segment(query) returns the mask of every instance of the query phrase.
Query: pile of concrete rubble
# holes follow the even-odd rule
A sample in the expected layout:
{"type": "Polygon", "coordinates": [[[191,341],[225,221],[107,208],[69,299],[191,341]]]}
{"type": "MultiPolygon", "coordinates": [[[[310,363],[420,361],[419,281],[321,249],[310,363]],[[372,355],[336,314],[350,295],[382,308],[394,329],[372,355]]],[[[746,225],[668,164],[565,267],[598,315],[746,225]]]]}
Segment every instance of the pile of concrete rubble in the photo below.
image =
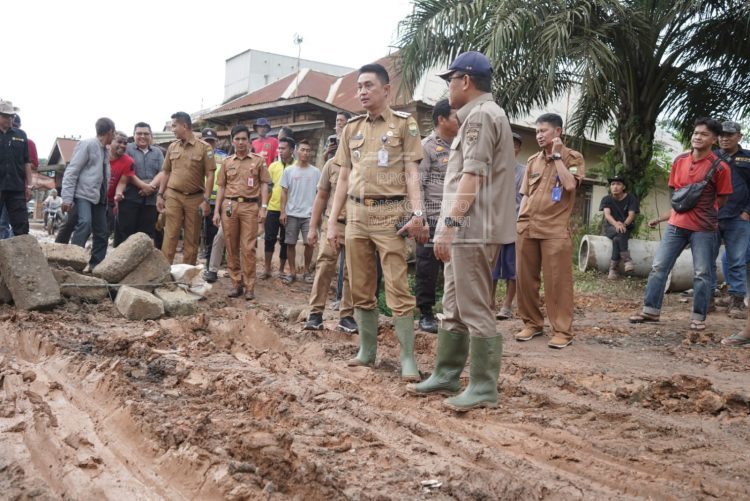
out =
{"type": "Polygon", "coordinates": [[[105,259],[89,274],[83,273],[90,259],[87,251],[78,246],[53,243],[40,243],[34,236],[26,235],[0,241],[0,303],[14,303],[17,308],[28,310],[43,310],[52,308],[66,300],[89,302],[100,302],[113,298],[116,309],[126,318],[132,320],[156,319],[165,314],[172,316],[195,314],[196,306],[207,286],[200,277],[200,268],[183,265],[170,266],[163,254],[153,246],[153,242],[145,233],[137,233],[115,248],[109,250],[105,259]]]}

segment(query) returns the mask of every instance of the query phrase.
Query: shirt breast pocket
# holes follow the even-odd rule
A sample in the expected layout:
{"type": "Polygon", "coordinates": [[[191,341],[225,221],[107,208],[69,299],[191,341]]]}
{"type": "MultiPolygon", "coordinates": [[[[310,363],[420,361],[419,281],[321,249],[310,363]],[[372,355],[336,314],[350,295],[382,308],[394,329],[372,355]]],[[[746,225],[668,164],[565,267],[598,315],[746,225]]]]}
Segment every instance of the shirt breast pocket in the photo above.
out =
{"type": "Polygon", "coordinates": [[[357,139],[350,139],[348,145],[350,151],[351,163],[359,163],[361,155],[362,154],[361,149],[364,144],[364,138],[357,139]]]}

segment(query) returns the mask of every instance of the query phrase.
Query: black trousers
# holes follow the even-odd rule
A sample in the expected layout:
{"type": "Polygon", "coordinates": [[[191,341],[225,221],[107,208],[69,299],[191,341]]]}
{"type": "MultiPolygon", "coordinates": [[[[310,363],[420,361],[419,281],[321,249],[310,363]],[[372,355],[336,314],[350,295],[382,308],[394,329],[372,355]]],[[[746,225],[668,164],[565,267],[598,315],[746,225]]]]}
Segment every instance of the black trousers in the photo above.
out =
{"type": "Polygon", "coordinates": [[[280,245],[280,251],[279,256],[281,260],[287,260],[287,247],[284,243],[285,233],[285,227],[279,221],[280,215],[280,211],[267,211],[267,214],[265,224],[264,248],[266,253],[273,253],[275,249],[275,245],[278,241],[280,245]]]}
{"type": "Polygon", "coordinates": [[[437,259],[434,253],[433,241],[435,232],[436,225],[432,221],[428,221],[430,228],[430,238],[427,244],[423,244],[417,243],[416,251],[415,282],[415,295],[416,303],[423,314],[431,311],[436,302],[436,290],[439,273],[443,268],[443,263],[437,259]]]}
{"type": "Polygon", "coordinates": [[[3,203],[8,214],[8,218],[15,236],[29,234],[29,227],[27,203],[24,191],[0,191],[0,203],[3,203]]]}
{"type": "Polygon", "coordinates": [[[118,245],[132,235],[139,232],[146,233],[150,238],[154,239],[156,233],[155,226],[158,215],[156,206],[128,200],[123,200],[119,202],[119,209],[115,226],[116,228],[114,246],[118,245]]]}
{"type": "Polygon", "coordinates": [[[68,212],[66,220],[62,227],[58,231],[55,240],[56,243],[60,243],[69,244],[73,232],[78,222],[78,216],[77,209],[76,205],[73,205],[72,209],[68,212]]]}
{"type": "Polygon", "coordinates": [[[625,233],[617,233],[611,225],[607,229],[605,233],[607,237],[611,239],[613,243],[611,261],[618,261],[621,259],[620,252],[628,252],[628,242],[632,231],[628,229],[625,233]]]}

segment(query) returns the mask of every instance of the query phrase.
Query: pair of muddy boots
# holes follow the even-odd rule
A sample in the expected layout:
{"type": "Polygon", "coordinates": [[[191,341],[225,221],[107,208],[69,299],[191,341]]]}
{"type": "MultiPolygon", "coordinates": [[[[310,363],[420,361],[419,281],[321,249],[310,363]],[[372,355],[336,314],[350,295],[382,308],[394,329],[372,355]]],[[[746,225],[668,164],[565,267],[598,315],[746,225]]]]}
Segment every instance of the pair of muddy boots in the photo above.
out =
{"type": "Polygon", "coordinates": [[[407,385],[407,392],[416,395],[429,395],[433,394],[454,395],[443,402],[444,406],[454,411],[463,412],[476,408],[497,406],[498,396],[497,386],[502,354],[502,336],[485,338],[452,332],[439,328],[438,333],[437,353],[435,369],[430,377],[421,383],[407,385]],[[462,393],[456,395],[461,390],[460,376],[469,356],[470,358],[469,383],[462,393]]]}
{"type": "MultiPolygon", "coordinates": [[[[378,327],[378,310],[370,310],[355,309],[354,313],[359,329],[360,348],[356,357],[346,362],[348,366],[373,366],[376,360],[378,327]]],[[[400,343],[401,378],[405,381],[420,381],[421,379],[414,354],[414,320],[412,315],[401,317],[394,317],[396,335],[400,343]]]]}
{"type": "Polygon", "coordinates": [[[634,266],[628,250],[624,252],[620,252],[620,260],[611,260],[609,268],[608,279],[617,279],[619,276],[619,266],[621,259],[623,262],[624,273],[632,273],[634,270],[634,266]]]}

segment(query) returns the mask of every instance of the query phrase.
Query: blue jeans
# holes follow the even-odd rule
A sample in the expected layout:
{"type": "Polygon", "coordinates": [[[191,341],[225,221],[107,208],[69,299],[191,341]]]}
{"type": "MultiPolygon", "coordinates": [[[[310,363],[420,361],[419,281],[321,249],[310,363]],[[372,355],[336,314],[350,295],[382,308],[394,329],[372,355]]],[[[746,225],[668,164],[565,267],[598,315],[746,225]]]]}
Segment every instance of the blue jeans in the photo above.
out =
{"type": "Polygon", "coordinates": [[[13,235],[8,214],[4,204],[0,203],[0,240],[11,238],[13,235]]]}
{"type": "Polygon", "coordinates": [[[91,256],[89,264],[92,269],[101,262],[106,255],[108,242],[107,213],[107,204],[94,204],[90,201],[79,198],[75,198],[75,204],[77,211],[78,221],[75,227],[71,241],[72,244],[84,247],[89,236],[93,234],[93,238],[91,256]]]}
{"type": "Polygon", "coordinates": [[[725,253],[722,260],[724,265],[723,270],[730,294],[734,296],[744,297],[747,291],[746,280],[746,254],[748,250],[748,241],[750,237],[750,222],[742,220],[739,216],[735,218],[719,220],[719,230],[715,243],[712,265],[711,287],[715,290],[717,283],[715,263],[722,240],[725,246],[725,253]]]}
{"type": "Polygon", "coordinates": [[[659,316],[662,304],[667,277],[671,271],[677,259],[686,246],[690,243],[692,253],[694,274],[693,279],[693,311],[690,319],[703,321],[706,317],[711,291],[711,260],[714,254],[715,232],[698,232],[668,225],[654,258],[651,271],[649,275],[645,294],[643,312],[650,315],[659,316]]]}

